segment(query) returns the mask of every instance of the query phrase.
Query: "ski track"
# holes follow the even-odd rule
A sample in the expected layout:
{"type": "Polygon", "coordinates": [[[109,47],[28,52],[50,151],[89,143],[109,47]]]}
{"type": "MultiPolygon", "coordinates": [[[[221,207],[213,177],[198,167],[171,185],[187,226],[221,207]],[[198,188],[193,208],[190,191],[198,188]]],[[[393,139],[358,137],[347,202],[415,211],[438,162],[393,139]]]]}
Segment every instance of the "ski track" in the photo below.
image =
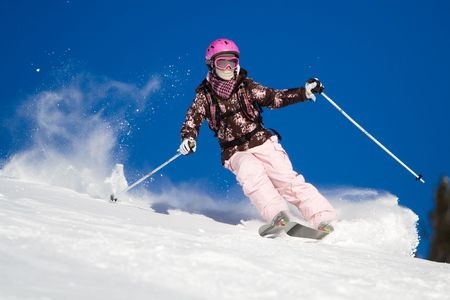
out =
{"type": "Polygon", "coordinates": [[[172,210],[168,215],[155,213],[145,201],[137,199],[116,203],[98,199],[63,188],[0,177],[0,299],[272,299],[433,299],[445,299],[450,293],[450,266],[410,257],[404,253],[394,254],[391,249],[383,249],[382,242],[364,244],[365,238],[356,236],[355,223],[359,222],[362,228],[369,227],[361,220],[344,220],[336,226],[336,232],[322,241],[314,242],[286,237],[267,239],[259,237],[256,230],[261,223],[255,220],[236,225],[220,223],[205,216],[172,210]]]}

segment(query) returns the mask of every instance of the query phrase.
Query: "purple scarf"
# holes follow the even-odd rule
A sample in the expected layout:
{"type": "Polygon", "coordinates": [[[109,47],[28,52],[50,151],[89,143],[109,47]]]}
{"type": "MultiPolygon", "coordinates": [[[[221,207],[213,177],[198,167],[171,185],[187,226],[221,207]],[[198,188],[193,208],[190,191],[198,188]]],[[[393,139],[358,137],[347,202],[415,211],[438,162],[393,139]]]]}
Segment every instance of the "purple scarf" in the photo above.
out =
{"type": "Polygon", "coordinates": [[[236,86],[237,82],[238,81],[234,79],[228,80],[222,80],[218,78],[213,74],[210,71],[207,76],[207,79],[211,86],[213,90],[220,98],[225,99],[229,99],[236,86]]]}

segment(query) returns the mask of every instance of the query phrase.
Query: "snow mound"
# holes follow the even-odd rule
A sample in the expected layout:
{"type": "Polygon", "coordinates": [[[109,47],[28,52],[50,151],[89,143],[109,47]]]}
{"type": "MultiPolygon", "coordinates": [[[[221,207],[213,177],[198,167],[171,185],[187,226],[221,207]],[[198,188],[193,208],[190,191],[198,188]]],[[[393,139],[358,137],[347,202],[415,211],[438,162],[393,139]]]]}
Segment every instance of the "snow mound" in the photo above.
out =
{"type": "MultiPolygon", "coordinates": [[[[163,299],[366,299],[398,299],[408,295],[408,299],[444,299],[450,292],[450,265],[416,259],[402,253],[391,254],[393,245],[383,249],[381,240],[370,244],[361,228],[371,229],[364,216],[374,223],[377,215],[381,229],[386,223],[386,228],[406,217],[411,218],[410,214],[395,204],[391,197],[352,203],[340,200],[335,203],[344,219],[336,225],[336,232],[322,241],[314,242],[293,238],[264,239],[258,236],[256,229],[262,222],[251,220],[235,225],[218,222],[206,216],[170,209],[164,214],[154,212],[147,199],[128,199],[116,204],[68,189],[40,183],[32,183],[0,176],[0,299],[163,299]]],[[[390,238],[383,237],[384,242],[391,244],[390,238]]]]}
{"type": "Polygon", "coordinates": [[[417,226],[419,218],[413,211],[405,207],[400,206],[398,202],[398,198],[390,193],[368,189],[345,188],[343,188],[327,191],[327,196],[336,208],[341,221],[335,224],[337,234],[329,236],[327,242],[338,244],[345,240],[345,245],[353,245],[357,247],[365,247],[386,252],[393,255],[408,255],[412,256],[415,254],[419,241],[417,226]]]}
{"type": "MultiPolygon", "coordinates": [[[[336,232],[327,238],[324,243],[364,248],[370,251],[382,251],[397,256],[414,256],[419,242],[419,237],[417,228],[418,216],[411,210],[399,205],[397,197],[387,192],[358,188],[339,188],[324,190],[326,196],[337,210],[339,219],[334,225],[336,232]]],[[[127,185],[126,180],[123,176],[123,165],[116,165],[109,177],[101,178],[101,173],[97,174],[89,168],[78,169],[64,159],[57,155],[50,156],[42,161],[33,161],[33,152],[26,152],[21,154],[14,156],[0,173],[1,175],[16,179],[48,184],[68,188],[75,191],[85,193],[95,198],[104,199],[109,199],[109,195],[124,189],[127,185]]],[[[159,194],[151,192],[140,187],[132,191],[131,195],[121,195],[121,199],[125,201],[139,201],[151,207],[153,211],[166,214],[171,210],[179,210],[191,213],[202,214],[220,222],[231,224],[237,224],[243,221],[258,220],[259,216],[257,212],[246,198],[231,201],[224,195],[207,195],[204,190],[191,184],[182,184],[178,186],[168,186],[159,194]]],[[[260,226],[262,221],[254,221],[260,226]]]]}

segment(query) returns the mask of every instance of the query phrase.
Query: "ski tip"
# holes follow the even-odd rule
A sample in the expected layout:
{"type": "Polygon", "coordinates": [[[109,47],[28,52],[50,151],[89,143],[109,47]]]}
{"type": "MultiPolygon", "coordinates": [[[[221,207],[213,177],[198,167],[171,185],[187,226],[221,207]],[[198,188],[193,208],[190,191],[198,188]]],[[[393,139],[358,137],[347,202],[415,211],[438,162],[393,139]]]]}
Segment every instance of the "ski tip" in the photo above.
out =
{"type": "Polygon", "coordinates": [[[112,194],[110,196],[110,201],[113,202],[117,202],[118,198],[114,196],[116,195],[112,194]]]}

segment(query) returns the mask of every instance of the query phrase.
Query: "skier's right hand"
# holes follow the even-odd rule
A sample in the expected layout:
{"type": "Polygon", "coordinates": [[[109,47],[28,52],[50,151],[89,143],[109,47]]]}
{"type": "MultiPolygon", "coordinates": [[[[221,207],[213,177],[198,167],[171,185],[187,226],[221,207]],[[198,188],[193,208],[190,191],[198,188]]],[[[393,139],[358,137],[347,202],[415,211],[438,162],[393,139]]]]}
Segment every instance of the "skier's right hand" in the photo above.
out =
{"type": "Polygon", "coordinates": [[[196,151],[196,141],[194,138],[190,137],[183,140],[179,147],[179,152],[184,155],[187,155],[192,153],[196,151]]]}
{"type": "Polygon", "coordinates": [[[316,100],[315,94],[319,93],[319,94],[323,92],[324,88],[323,84],[320,82],[318,78],[309,78],[305,84],[305,89],[306,97],[311,100],[314,101],[316,100]]]}

